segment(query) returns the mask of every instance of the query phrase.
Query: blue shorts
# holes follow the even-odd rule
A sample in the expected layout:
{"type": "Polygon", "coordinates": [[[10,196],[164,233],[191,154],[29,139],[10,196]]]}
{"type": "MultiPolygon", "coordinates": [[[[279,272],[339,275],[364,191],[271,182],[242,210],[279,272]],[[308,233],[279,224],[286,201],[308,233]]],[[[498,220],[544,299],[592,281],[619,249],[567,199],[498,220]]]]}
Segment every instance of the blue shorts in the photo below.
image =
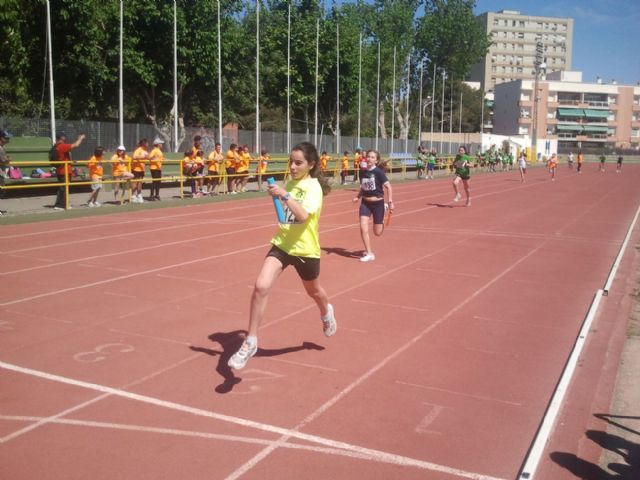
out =
{"type": "Polygon", "coordinates": [[[429,163],[427,165],[427,170],[430,171],[434,171],[435,169],[435,164],[429,163]]]}
{"type": "Polygon", "coordinates": [[[373,216],[374,224],[383,224],[385,211],[384,204],[384,200],[374,201],[368,201],[362,200],[359,211],[359,216],[363,216],[368,217],[373,216]]]}

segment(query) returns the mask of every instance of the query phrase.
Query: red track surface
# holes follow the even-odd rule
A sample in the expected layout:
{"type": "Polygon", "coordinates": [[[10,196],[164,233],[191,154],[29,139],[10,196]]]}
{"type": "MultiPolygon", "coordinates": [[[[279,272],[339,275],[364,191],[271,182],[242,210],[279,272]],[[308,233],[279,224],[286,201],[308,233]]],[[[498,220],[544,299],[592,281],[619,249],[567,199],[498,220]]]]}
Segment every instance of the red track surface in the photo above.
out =
{"type": "MultiPolygon", "coordinates": [[[[361,250],[352,191],[336,191],[326,198],[321,223],[322,281],[336,309],[338,335],[325,339],[315,306],[305,295],[294,271],[286,271],[273,290],[260,337],[260,351],[244,370],[234,374],[225,366],[247,324],[250,290],[275,227],[271,201],[260,199],[3,227],[0,233],[3,266],[0,302],[0,462],[3,478],[228,478],[507,479],[516,478],[596,289],[603,285],[640,200],[640,167],[627,166],[623,175],[560,172],[552,183],[543,169],[533,170],[523,185],[517,173],[474,176],[472,183],[473,207],[453,205],[450,180],[411,182],[393,187],[397,210],[383,238],[373,238],[377,261],[364,265],[350,254],[361,250]]],[[[541,478],[559,478],[568,472],[545,456],[541,478]]],[[[586,392],[611,392],[593,385],[603,379],[596,375],[577,385],[586,392]]],[[[611,332],[601,350],[620,351],[611,332]]],[[[597,322],[614,325],[603,313],[597,322]]]]}

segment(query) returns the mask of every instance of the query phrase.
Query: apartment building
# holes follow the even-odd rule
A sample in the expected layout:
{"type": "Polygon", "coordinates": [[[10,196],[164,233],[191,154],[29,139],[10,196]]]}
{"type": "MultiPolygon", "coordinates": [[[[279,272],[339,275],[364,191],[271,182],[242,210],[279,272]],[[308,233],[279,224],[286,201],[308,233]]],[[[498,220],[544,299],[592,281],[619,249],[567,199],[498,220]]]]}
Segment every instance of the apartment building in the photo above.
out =
{"type": "Polygon", "coordinates": [[[518,80],[535,79],[536,43],[541,42],[543,46],[543,59],[548,70],[571,70],[573,33],[573,19],[522,15],[519,11],[502,10],[498,12],[487,12],[478,16],[477,20],[484,26],[486,33],[491,35],[493,43],[483,61],[472,66],[469,80],[480,82],[484,92],[494,90],[497,84],[518,80]]]}
{"type": "Polygon", "coordinates": [[[549,73],[544,79],[538,81],[537,113],[534,108],[535,80],[518,80],[496,85],[493,118],[493,133],[505,135],[517,135],[533,137],[533,129],[535,124],[538,151],[542,151],[551,142],[556,145],[559,152],[578,149],[600,151],[604,148],[640,149],[640,85],[620,85],[614,81],[608,82],[582,83],[582,72],[558,71],[549,73]]]}

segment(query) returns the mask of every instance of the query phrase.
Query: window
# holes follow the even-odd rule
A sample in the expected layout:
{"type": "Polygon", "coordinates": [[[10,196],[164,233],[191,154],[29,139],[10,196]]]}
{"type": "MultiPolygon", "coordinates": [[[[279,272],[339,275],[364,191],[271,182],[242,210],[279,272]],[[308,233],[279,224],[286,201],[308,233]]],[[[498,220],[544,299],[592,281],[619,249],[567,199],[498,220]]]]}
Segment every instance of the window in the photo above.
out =
{"type": "Polygon", "coordinates": [[[636,138],[640,137],[640,129],[636,128],[632,128],[631,133],[631,137],[636,138]]]}
{"type": "Polygon", "coordinates": [[[518,134],[521,135],[527,135],[529,132],[529,128],[525,126],[521,126],[520,125],[518,134]]]}

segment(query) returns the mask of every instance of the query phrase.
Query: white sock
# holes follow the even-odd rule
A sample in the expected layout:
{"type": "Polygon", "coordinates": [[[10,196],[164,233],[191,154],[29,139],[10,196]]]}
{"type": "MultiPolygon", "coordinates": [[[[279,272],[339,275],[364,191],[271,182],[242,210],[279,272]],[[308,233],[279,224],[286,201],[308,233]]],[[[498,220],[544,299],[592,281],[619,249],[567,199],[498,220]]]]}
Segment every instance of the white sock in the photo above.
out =
{"type": "Polygon", "coordinates": [[[248,345],[253,347],[257,345],[257,337],[255,336],[247,336],[246,340],[245,340],[248,345]]]}
{"type": "Polygon", "coordinates": [[[331,310],[328,306],[328,311],[326,315],[320,317],[322,321],[326,321],[330,320],[331,316],[331,310]]]}

